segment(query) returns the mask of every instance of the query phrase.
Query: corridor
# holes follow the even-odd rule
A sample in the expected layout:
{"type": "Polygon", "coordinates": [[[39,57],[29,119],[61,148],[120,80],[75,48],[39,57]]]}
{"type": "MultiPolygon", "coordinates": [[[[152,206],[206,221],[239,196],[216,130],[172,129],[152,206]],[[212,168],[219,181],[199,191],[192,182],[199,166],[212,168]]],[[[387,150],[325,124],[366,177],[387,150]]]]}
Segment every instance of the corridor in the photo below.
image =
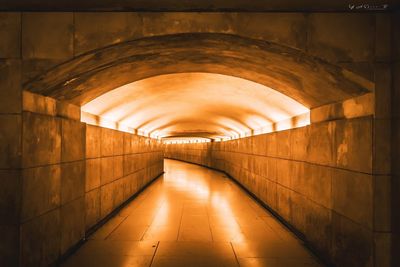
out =
{"type": "Polygon", "coordinates": [[[223,174],[203,167],[174,160],[165,159],[165,174],[151,185],[95,233],[89,237],[87,242],[62,265],[63,267],[94,266],[98,267],[141,266],[257,266],[280,267],[320,266],[307,249],[302,246],[301,241],[297,239],[269,213],[259,205],[232,181],[223,174]]]}

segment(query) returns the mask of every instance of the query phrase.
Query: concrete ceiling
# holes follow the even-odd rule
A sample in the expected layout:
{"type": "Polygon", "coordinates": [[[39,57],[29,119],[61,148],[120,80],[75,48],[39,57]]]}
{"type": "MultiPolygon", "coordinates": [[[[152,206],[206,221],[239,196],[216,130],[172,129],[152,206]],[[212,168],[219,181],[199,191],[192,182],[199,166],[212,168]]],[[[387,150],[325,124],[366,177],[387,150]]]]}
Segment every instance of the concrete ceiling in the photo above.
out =
{"type": "Polygon", "coordinates": [[[220,74],[200,73],[181,73],[175,74],[160,75],[130,83],[103,94],[81,107],[83,111],[100,116],[105,119],[131,127],[154,137],[191,136],[212,138],[231,137],[237,137],[261,128],[308,112],[307,108],[296,101],[266,86],[244,79],[220,74]]]}
{"type": "MultiPolygon", "coordinates": [[[[290,0],[213,0],[120,0],[28,0],[0,0],[0,10],[10,10],[55,11],[258,11],[256,12],[265,11],[350,11],[349,4],[370,4],[376,6],[388,3],[390,8],[397,2],[394,0],[376,0],[372,3],[367,1],[359,0],[350,1],[346,0],[327,1],[315,0],[298,0],[296,1],[290,0]]],[[[370,11],[367,9],[361,9],[360,11],[370,11]]]]}
{"type": "Polygon", "coordinates": [[[336,102],[372,91],[374,87],[373,83],[347,70],[306,54],[298,50],[272,43],[226,34],[195,33],[197,34],[180,34],[150,37],[127,42],[111,46],[82,55],[56,67],[24,85],[24,89],[37,93],[53,97],[60,100],[68,100],[78,105],[82,105],[111,90],[129,83],[147,78],[164,74],[191,72],[215,73],[238,77],[253,81],[274,89],[292,98],[308,107],[315,107],[329,103],[336,102]]]}

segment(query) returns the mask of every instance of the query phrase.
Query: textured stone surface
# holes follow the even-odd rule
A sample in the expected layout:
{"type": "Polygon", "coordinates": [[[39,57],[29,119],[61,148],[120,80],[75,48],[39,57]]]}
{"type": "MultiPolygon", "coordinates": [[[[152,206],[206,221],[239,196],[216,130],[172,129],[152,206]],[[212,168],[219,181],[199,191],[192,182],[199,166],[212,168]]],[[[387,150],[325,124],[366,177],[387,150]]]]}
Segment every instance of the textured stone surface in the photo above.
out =
{"type": "Polygon", "coordinates": [[[310,127],[303,127],[291,130],[290,139],[291,137],[290,144],[290,154],[292,159],[299,160],[306,160],[308,156],[307,150],[309,139],[310,131],[310,127]]]}
{"type": "MultiPolygon", "coordinates": [[[[255,38],[283,44],[300,49],[305,49],[306,45],[306,37],[304,29],[307,27],[307,20],[305,14],[299,13],[272,13],[268,14],[262,13],[254,13],[250,16],[244,13],[232,14],[231,20],[234,21],[234,30],[239,33],[242,32],[251,37],[255,38]],[[268,21],[268,23],[264,22],[268,21]]],[[[225,21],[230,21],[226,19],[225,21]]]]}
{"type": "Polygon", "coordinates": [[[1,185],[0,190],[0,225],[10,225],[15,224],[19,221],[20,215],[20,211],[18,207],[20,207],[21,197],[21,190],[20,192],[21,184],[21,177],[20,170],[0,170],[0,181],[1,185]]]}
{"type": "Polygon", "coordinates": [[[397,149],[393,143],[397,141],[391,142],[392,134],[392,128],[393,122],[389,119],[375,119],[373,123],[373,163],[373,173],[381,175],[388,175],[392,173],[392,169],[395,169],[397,164],[391,161],[392,153],[396,153],[395,151],[391,151],[397,149]]]}
{"type": "Polygon", "coordinates": [[[281,158],[289,158],[290,156],[290,137],[291,131],[281,131],[276,133],[276,137],[279,142],[277,142],[277,156],[281,158]]]}
{"type": "Polygon", "coordinates": [[[26,111],[39,114],[54,116],[56,115],[56,100],[52,99],[52,98],[32,93],[27,91],[23,91],[23,100],[22,105],[23,111],[26,111]]]}
{"type": "Polygon", "coordinates": [[[25,169],[22,172],[22,196],[21,219],[22,222],[39,216],[50,210],[57,208],[60,204],[60,199],[61,171],[59,165],[52,165],[48,166],[25,169]]]}
{"type": "Polygon", "coordinates": [[[112,136],[113,143],[112,141],[113,154],[114,156],[118,155],[122,155],[124,152],[124,148],[123,137],[124,133],[120,131],[113,131],[112,136]]]}
{"type": "Polygon", "coordinates": [[[101,185],[103,185],[110,182],[114,180],[114,158],[112,157],[103,157],[105,158],[101,158],[101,185]]]}
{"type": "Polygon", "coordinates": [[[20,61],[15,59],[9,60],[0,59],[0,113],[17,113],[21,112],[22,87],[21,84],[21,65],[20,61]]]}
{"type": "Polygon", "coordinates": [[[61,124],[59,119],[53,117],[26,112],[23,112],[23,140],[22,147],[24,152],[23,155],[23,167],[30,167],[50,164],[59,163],[61,158],[61,124]]]}
{"type": "Polygon", "coordinates": [[[102,47],[135,38],[142,34],[142,20],[140,14],[136,13],[120,13],[109,12],[105,13],[75,13],[75,54],[77,55],[99,47],[102,47]],[[96,24],[96,28],[92,26],[96,24]]]}
{"type": "Polygon", "coordinates": [[[365,117],[363,118],[355,119],[344,121],[339,121],[335,123],[335,143],[336,163],[339,167],[371,174],[372,168],[372,149],[373,145],[372,132],[372,121],[371,117],[365,117]]]}
{"type": "Polygon", "coordinates": [[[132,142],[133,137],[132,134],[128,133],[124,133],[123,136],[123,155],[132,153],[132,146],[133,140],[132,142]]]}
{"type": "Polygon", "coordinates": [[[0,115],[0,168],[5,169],[12,168],[16,168],[20,167],[21,161],[22,152],[21,135],[20,131],[22,122],[20,115],[0,115]]]}
{"type": "Polygon", "coordinates": [[[372,93],[368,93],[366,94],[343,101],[344,102],[330,104],[315,108],[310,111],[311,115],[311,123],[341,119],[347,119],[360,117],[367,116],[375,114],[375,95],[372,93]]]}
{"type": "Polygon", "coordinates": [[[328,259],[329,257],[329,251],[332,245],[332,212],[331,210],[319,205],[314,202],[305,202],[306,208],[304,215],[306,223],[306,228],[305,230],[306,238],[312,242],[318,250],[321,256],[328,259]]]}
{"type": "Polygon", "coordinates": [[[116,156],[114,157],[113,158],[113,175],[114,179],[116,179],[120,178],[124,175],[123,168],[123,156],[116,156]]]}
{"type": "Polygon", "coordinates": [[[79,162],[65,163],[61,164],[61,204],[69,203],[68,202],[83,196],[85,191],[85,166],[84,161],[77,161],[79,162]]]}
{"type": "Polygon", "coordinates": [[[374,234],[374,242],[375,246],[374,255],[374,262],[375,266],[393,266],[392,263],[393,261],[390,252],[392,248],[392,234],[390,233],[379,233],[379,232],[374,234]]]}
{"type": "Polygon", "coordinates": [[[66,252],[74,245],[80,240],[84,238],[85,224],[85,199],[82,197],[71,202],[61,207],[61,241],[60,248],[61,254],[66,252]]]}
{"type": "Polygon", "coordinates": [[[392,75],[392,64],[384,62],[375,64],[375,99],[376,97],[375,106],[375,118],[389,118],[391,114],[391,107],[392,75]]]}
{"type": "Polygon", "coordinates": [[[102,131],[100,127],[90,125],[86,125],[86,158],[96,158],[101,156],[101,143],[102,141],[101,136],[102,138],[101,131],[102,131]]]}
{"type": "Polygon", "coordinates": [[[61,158],[62,162],[67,162],[80,160],[84,159],[85,155],[85,125],[81,122],[68,119],[61,119],[62,139],[62,143],[61,158]]]}
{"type": "Polygon", "coordinates": [[[318,61],[296,50],[284,46],[225,34],[191,33],[189,34],[169,35],[150,38],[146,38],[111,46],[60,65],[25,86],[25,89],[63,99],[70,100],[78,104],[83,104],[104,93],[119,86],[148,77],[185,70],[187,72],[209,72],[236,76],[263,84],[279,91],[293,98],[306,106],[313,107],[369,92],[373,87],[372,83],[349,71],[343,71],[342,69],[322,61],[318,61]],[[322,98],[318,89],[320,84],[324,84],[324,93],[322,98]],[[136,57],[144,53],[151,53],[154,56],[136,57]],[[225,53],[228,46],[230,53],[225,53]],[[61,88],[58,84],[65,84],[61,88]]]}
{"type": "Polygon", "coordinates": [[[333,208],[336,212],[341,214],[352,220],[369,228],[372,229],[373,203],[373,176],[365,174],[357,173],[341,170],[334,170],[332,178],[332,186],[333,208]]]}
{"type": "Polygon", "coordinates": [[[309,145],[307,149],[308,153],[308,161],[319,164],[326,165],[334,165],[334,136],[335,124],[328,122],[313,124],[310,127],[310,134],[309,145]]]}
{"type": "Polygon", "coordinates": [[[73,55],[73,13],[23,13],[22,18],[22,54],[23,58],[30,59],[67,59],[73,55]]]}
{"type": "Polygon", "coordinates": [[[49,70],[53,67],[63,62],[63,59],[44,59],[40,58],[28,59],[24,58],[22,62],[22,80],[23,84],[30,82],[35,79],[41,74],[49,70]]]}
{"type": "Polygon", "coordinates": [[[69,103],[65,101],[57,101],[57,115],[64,118],[80,121],[81,115],[80,107],[77,106],[69,103]]]}
{"type": "Polygon", "coordinates": [[[380,62],[387,62],[391,60],[392,56],[391,43],[392,45],[392,32],[396,31],[392,27],[391,14],[375,14],[376,33],[375,40],[375,59],[380,62]]]}
{"type": "Polygon", "coordinates": [[[360,227],[350,220],[333,212],[332,219],[332,248],[331,253],[334,260],[339,266],[371,266],[373,261],[372,240],[372,232],[360,227]]]}
{"type": "Polygon", "coordinates": [[[113,186],[112,182],[101,187],[100,192],[100,212],[101,218],[103,218],[111,212],[113,208],[113,186]]]}
{"type": "Polygon", "coordinates": [[[374,185],[373,183],[374,189],[373,194],[374,208],[373,213],[374,211],[374,230],[384,232],[390,232],[392,228],[391,220],[393,215],[391,213],[392,202],[391,195],[397,191],[392,189],[392,181],[393,177],[389,176],[380,176],[376,175],[374,178],[374,185]]]}
{"type": "Polygon", "coordinates": [[[87,159],[86,162],[86,174],[85,172],[86,177],[85,181],[86,185],[85,186],[85,190],[86,192],[91,191],[91,190],[100,186],[101,174],[101,161],[100,157],[95,159],[87,159]]]}
{"type": "MultiPolygon", "coordinates": [[[[330,167],[321,166],[310,164],[305,164],[306,196],[316,203],[326,208],[331,209],[332,207],[332,183],[333,171],[330,167]]],[[[294,176],[293,179],[295,180],[297,176],[294,176]]],[[[295,186],[292,187],[296,190],[295,186]]]]}
{"type": "Polygon", "coordinates": [[[55,261],[59,257],[60,253],[60,210],[58,209],[41,216],[33,220],[21,225],[20,235],[21,247],[21,266],[47,266],[55,261]]]}
{"type": "Polygon", "coordinates": [[[94,158],[86,160],[86,176],[85,213],[86,218],[85,227],[88,229],[93,226],[149,182],[152,179],[158,176],[163,170],[161,144],[145,137],[141,137],[136,135],[105,128],[87,125],[86,139],[87,141],[86,146],[91,152],[86,154],[94,158]]]}
{"type": "Polygon", "coordinates": [[[374,31],[375,22],[374,15],[370,14],[330,13],[332,14],[320,13],[310,15],[310,31],[308,37],[308,49],[313,54],[331,61],[367,61],[373,59],[374,36],[370,33],[374,31]]]}
{"type": "Polygon", "coordinates": [[[86,230],[95,225],[100,219],[100,190],[101,189],[97,188],[85,194],[85,228],[86,230]]]}
{"type": "Polygon", "coordinates": [[[19,227],[15,225],[10,225],[0,224],[0,234],[2,238],[2,242],[0,242],[0,266],[19,266],[19,227]]]}
{"type": "Polygon", "coordinates": [[[15,58],[20,57],[20,42],[21,34],[20,36],[21,28],[21,17],[20,13],[11,13],[0,12],[0,38],[2,41],[0,44],[0,58],[15,58]]]}
{"type": "Polygon", "coordinates": [[[113,130],[105,128],[101,128],[101,156],[112,156],[113,154],[113,138],[112,140],[113,134],[113,130]]]}

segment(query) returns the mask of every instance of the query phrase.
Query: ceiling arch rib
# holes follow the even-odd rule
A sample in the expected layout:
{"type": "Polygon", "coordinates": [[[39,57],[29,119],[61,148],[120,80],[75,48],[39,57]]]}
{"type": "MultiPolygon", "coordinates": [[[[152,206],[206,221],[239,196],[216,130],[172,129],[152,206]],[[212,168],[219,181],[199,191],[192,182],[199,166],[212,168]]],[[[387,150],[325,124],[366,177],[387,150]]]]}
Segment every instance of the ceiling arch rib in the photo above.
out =
{"type": "Polygon", "coordinates": [[[211,138],[234,138],[241,137],[258,129],[308,112],[309,109],[296,101],[264,85],[240,78],[220,74],[200,73],[179,73],[173,74],[161,75],[141,80],[119,87],[96,98],[81,107],[83,111],[124,125],[155,137],[193,136],[211,138]]]}

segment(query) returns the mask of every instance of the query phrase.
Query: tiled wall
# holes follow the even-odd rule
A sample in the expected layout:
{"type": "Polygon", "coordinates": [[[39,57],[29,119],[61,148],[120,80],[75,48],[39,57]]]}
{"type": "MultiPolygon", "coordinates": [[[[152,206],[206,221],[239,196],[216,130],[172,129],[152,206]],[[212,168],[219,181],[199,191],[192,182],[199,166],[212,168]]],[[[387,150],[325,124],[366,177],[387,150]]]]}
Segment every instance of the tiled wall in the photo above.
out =
{"type": "Polygon", "coordinates": [[[22,116],[22,166],[20,226],[20,266],[45,266],[54,262],[85,237],[86,231],[106,216],[144,186],[163,172],[163,157],[161,144],[156,140],[104,128],[87,125],[79,121],[80,115],[79,107],[57,101],[53,99],[24,92],[24,104],[22,116]]]}
{"type": "Polygon", "coordinates": [[[101,127],[86,125],[86,182],[85,187],[86,219],[85,223],[87,230],[94,225],[131,196],[137,192],[153,179],[163,172],[163,156],[162,147],[158,140],[148,138],[101,127]]]}
{"type": "Polygon", "coordinates": [[[340,266],[369,266],[373,264],[374,220],[374,177],[372,173],[372,149],[373,145],[372,116],[359,118],[316,123],[305,127],[223,142],[192,144],[180,144],[166,145],[165,156],[212,167],[226,172],[254,194],[304,235],[325,258],[340,266]],[[206,158],[211,152],[212,158],[206,158]]]}
{"type": "Polygon", "coordinates": [[[24,93],[22,121],[22,180],[20,226],[20,266],[40,266],[48,264],[56,260],[58,256],[64,253],[72,246],[84,237],[84,211],[85,151],[85,125],[79,121],[80,112],[78,107],[61,103],[50,98],[24,93]]]}

